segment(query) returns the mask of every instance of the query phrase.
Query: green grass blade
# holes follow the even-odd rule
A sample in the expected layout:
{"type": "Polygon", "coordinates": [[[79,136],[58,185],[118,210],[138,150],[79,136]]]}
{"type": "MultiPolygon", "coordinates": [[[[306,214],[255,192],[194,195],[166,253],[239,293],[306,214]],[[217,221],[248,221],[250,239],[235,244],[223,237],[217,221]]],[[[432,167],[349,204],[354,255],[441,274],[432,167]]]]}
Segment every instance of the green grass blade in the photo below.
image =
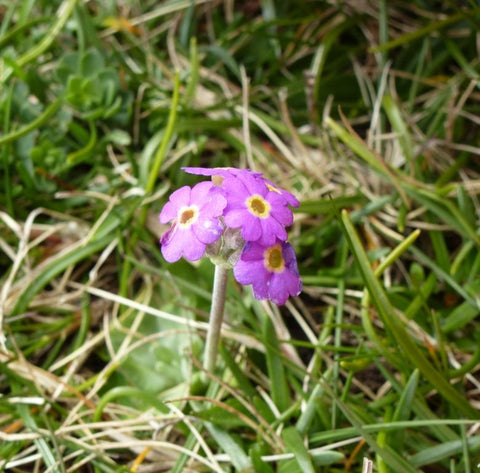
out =
{"type": "Polygon", "coordinates": [[[353,152],[367,163],[377,172],[381,175],[389,179],[392,184],[398,192],[405,204],[408,206],[408,200],[396,176],[379,155],[370,150],[364,141],[352,130],[347,130],[330,118],[327,117],[326,124],[340,140],[348,146],[353,152]]]}
{"type": "Polygon", "coordinates": [[[241,368],[236,362],[229,352],[225,347],[224,344],[220,344],[219,350],[222,357],[227,367],[231,372],[237,382],[243,393],[253,398],[258,394],[254,387],[252,385],[250,381],[241,368]]]}
{"type": "MultiPolygon", "coordinates": [[[[416,368],[413,372],[405,386],[404,390],[402,391],[398,402],[392,417],[392,422],[407,420],[411,414],[413,401],[418,387],[419,376],[419,372],[416,368]]],[[[403,448],[403,443],[405,434],[402,430],[394,433],[388,443],[394,448],[398,449],[398,450],[403,448]]]]}
{"type": "Polygon", "coordinates": [[[473,408],[468,402],[434,367],[420,350],[410,336],[405,328],[398,319],[392,306],[378,280],[373,273],[370,263],[357,234],[348,216],[347,212],[343,210],[341,219],[344,227],[345,234],[347,238],[352,252],[358,264],[373,302],[387,328],[392,332],[398,345],[402,350],[404,354],[433,386],[453,405],[470,418],[480,419],[480,412],[473,408]]]}
{"type": "Polygon", "coordinates": [[[284,429],[282,433],[282,437],[289,451],[293,453],[295,457],[295,460],[298,464],[300,468],[303,473],[316,473],[314,468],[309,454],[298,431],[297,431],[295,427],[289,427],[284,429]]]}
{"type": "MultiPolygon", "coordinates": [[[[56,37],[62,29],[70,16],[77,1],[78,0],[65,0],[57,10],[60,13],[56,21],[48,33],[36,46],[22,56],[18,58],[17,63],[20,68],[32,61],[46,51],[52,44],[56,37]]],[[[5,81],[11,76],[11,69],[5,69],[0,76],[0,83],[5,81]]]]}
{"type": "Polygon", "coordinates": [[[276,334],[275,329],[269,316],[265,314],[264,316],[263,331],[263,338],[265,346],[268,373],[271,385],[272,398],[279,411],[283,412],[290,407],[290,399],[288,385],[286,379],[283,361],[281,354],[281,349],[276,334]]]}
{"type": "Polygon", "coordinates": [[[153,394],[135,387],[125,386],[117,386],[108,391],[102,396],[97,404],[93,417],[93,422],[98,422],[101,418],[104,409],[108,403],[116,399],[124,397],[137,398],[143,400],[151,406],[156,408],[160,412],[164,414],[170,413],[169,408],[164,404],[153,394]]]}
{"type": "Polygon", "coordinates": [[[409,170],[413,171],[412,167],[413,146],[408,129],[398,106],[393,99],[391,95],[385,95],[382,100],[382,103],[393,129],[397,134],[400,145],[407,162],[411,169],[409,170]]]}
{"type": "MultiPolygon", "coordinates": [[[[64,473],[65,469],[61,461],[59,465],[56,460],[57,454],[50,447],[47,441],[43,438],[38,438],[33,441],[38,450],[41,455],[46,467],[50,469],[54,473],[64,473]]],[[[35,432],[39,430],[35,420],[31,414],[27,405],[18,404],[17,407],[20,413],[20,415],[26,427],[35,432]]]]}
{"type": "MultiPolygon", "coordinates": [[[[461,453],[464,447],[464,442],[460,438],[460,440],[448,442],[425,449],[418,453],[411,456],[409,460],[414,466],[419,467],[430,464],[436,463],[449,458],[456,454],[461,453]]],[[[476,436],[468,439],[466,443],[470,452],[473,453],[480,451],[480,436],[476,436]]]]}
{"type": "Polygon", "coordinates": [[[447,334],[452,332],[463,328],[469,323],[476,319],[480,313],[480,308],[472,305],[469,302],[465,301],[452,310],[448,316],[441,322],[442,333],[447,334]]]}
{"type": "Polygon", "coordinates": [[[407,187],[408,194],[423,205],[442,220],[452,226],[452,228],[459,232],[467,238],[472,239],[476,245],[480,247],[480,239],[475,230],[468,221],[462,214],[458,207],[451,201],[443,196],[435,194],[433,192],[423,189],[419,189],[409,184],[407,187]]]}
{"type": "Polygon", "coordinates": [[[205,424],[206,428],[221,448],[228,454],[233,465],[237,471],[245,471],[250,468],[251,464],[250,459],[241,446],[229,433],[213,424],[207,422],[205,424]]]}
{"type": "Polygon", "coordinates": [[[262,451],[263,449],[261,444],[257,443],[250,450],[250,456],[252,461],[252,465],[256,473],[274,473],[274,471],[268,463],[262,460],[262,451]]]}
{"type": "Polygon", "coordinates": [[[478,7],[473,9],[462,11],[456,13],[442,20],[432,22],[425,26],[409,33],[404,34],[392,41],[376,46],[370,48],[370,52],[386,51],[400,46],[409,44],[418,39],[431,33],[445,28],[452,24],[456,23],[470,16],[475,16],[479,11],[478,7]]]}
{"type": "Polygon", "coordinates": [[[411,405],[416,392],[418,386],[419,374],[419,370],[414,370],[405,387],[402,393],[392,418],[392,422],[407,420],[410,414],[411,410],[411,405]]]}
{"type": "MultiPolygon", "coordinates": [[[[174,78],[173,92],[168,119],[164,135],[154,159],[145,188],[146,193],[150,193],[153,192],[156,180],[157,180],[160,168],[164,160],[167,151],[168,145],[172,137],[177,117],[177,111],[180,94],[180,74],[176,71],[174,78]]],[[[146,212],[146,208],[145,210],[141,220],[144,221],[145,217],[143,216],[146,212]]]]}
{"type": "Polygon", "coordinates": [[[8,143],[15,141],[41,126],[52,116],[57,112],[63,103],[63,97],[59,97],[46,108],[43,113],[34,120],[28,124],[21,128],[17,130],[0,137],[0,147],[8,143]]]}
{"type": "Polygon", "coordinates": [[[113,239],[115,235],[107,235],[105,237],[95,240],[80,248],[76,248],[56,259],[45,268],[40,275],[36,278],[27,286],[18,299],[12,311],[12,315],[17,315],[25,312],[32,298],[54,278],[64,271],[70,266],[75,264],[105,248],[113,239]]]}
{"type": "Polygon", "coordinates": [[[345,416],[351,423],[354,427],[356,434],[361,436],[374,451],[378,455],[395,471],[406,473],[416,473],[416,470],[403,458],[387,446],[386,448],[381,447],[377,442],[374,437],[363,428],[364,423],[354,411],[341,400],[335,396],[335,394],[328,385],[324,384],[324,388],[336,401],[339,407],[345,416]]]}

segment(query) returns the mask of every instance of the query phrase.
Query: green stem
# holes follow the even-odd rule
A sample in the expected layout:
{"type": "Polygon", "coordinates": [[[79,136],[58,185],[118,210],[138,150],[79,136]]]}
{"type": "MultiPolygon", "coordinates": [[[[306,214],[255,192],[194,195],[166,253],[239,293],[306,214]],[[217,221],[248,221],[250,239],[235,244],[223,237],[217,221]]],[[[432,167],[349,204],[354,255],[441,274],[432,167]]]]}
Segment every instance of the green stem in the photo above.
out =
{"type": "Polygon", "coordinates": [[[43,113],[31,122],[23,127],[15,131],[8,133],[0,138],[0,146],[3,146],[24,136],[40,126],[44,123],[54,114],[58,111],[63,102],[63,98],[64,97],[60,96],[51,104],[45,109],[43,113]]]}
{"type": "MultiPolygon", "coordinates": [[[[179,72],[176,72],[174,78],[173,94],[169,114],[165,131],[163,137],[156,155],[145,186],[145,193],[149,194],[153,192],[160,168],[168,149],[168,145],[172,137],[176,122],[177,112],[180,96],[180,77],[179,72]]],[[[131,268],[131,262],[125,258],[120,277],[120,285],[119,292],[121,296],[126,296],[131,268]]],[[[143,227],[147,216],[148,208],[144,204],[139,217],[139,226],[143,227]]],[[[133,233],[129,248],[134,248],[138,242],[138,230],[133,233]]],[[[127,248],[127,257],[131,251],[127,248]]]]}
{"type": "Polygon", "coordinates": [[[89,122],[90,136],[86,145],[82,148],[74,152],[70,153],[67,157],[67,165],[73,165],[77,164],[87,155],[92,151],[97,141],[97,131],[94,120],[90,120],[89,122]]]}
{"type": "MultiPolygon", "coordinates": [[[[53,42],[64,26],[71,14],[77,0],[65,0],[57,10],[57,17],[56,21],[48,33],[31,49],[21,56],[16,61],[16,65],[21,68],[35,59],[49,49],[53,42]]],[[[0,83],[6,82],[10,77],[12,73],[12,68],[5,68],[0,74],[0,83]]]]}
{"type": "Polygon", "coordinates": [[[161,165],[162,164],[167,151],[168,145],[173,134],[174,128],[176,123],[177,111],[179,101],[180,85],[180,77],[179,72],[176,72],[174,76],[174,83],[173,92],[170,111],[164,135],[159,148],[154,158],[154,160],[148,179],[147,184],[145,189],[146,193],[150,193],[154,190],[155,184],[161,165]]]}
{"type": "Polygon", "coordinates": [[[221,327],[223,319],[226,295],[226,289],[228,278],[228,270],[226,267],[219,265],[215,265],[214,283],[210,315],[209,326],[207,334],[205,352],[204,365],[206,372],[214,372],[216,365],[217,352],[220,336],[221,327]]]}
{"type": "Polygon", "coordinates": [[[19,67],[22,67],[39,56],[47,50],[51,45],[66,23],[71,14],[74,7],[78,0],[65,0],[57,11],[58,17],[56,22],[47,35],[40,40],[33,48],[17,59],[17,63],[19,67]]]}
{"type": "MultiPolygon", "coordinates": [[[[12,184],[10,178],[10,168],[9,155],[10,149],[6,147],[2,147],[2,159],[4,170],[4,182],[5,202],[8,214],[14,218],[14,209],[12,195],[12,184]]],[[[6,97],[4,111],[3,129],[5,133],[9,133],[10,126],[13,91],[13,84],[11,84],[7,92],[6,97]]]]}

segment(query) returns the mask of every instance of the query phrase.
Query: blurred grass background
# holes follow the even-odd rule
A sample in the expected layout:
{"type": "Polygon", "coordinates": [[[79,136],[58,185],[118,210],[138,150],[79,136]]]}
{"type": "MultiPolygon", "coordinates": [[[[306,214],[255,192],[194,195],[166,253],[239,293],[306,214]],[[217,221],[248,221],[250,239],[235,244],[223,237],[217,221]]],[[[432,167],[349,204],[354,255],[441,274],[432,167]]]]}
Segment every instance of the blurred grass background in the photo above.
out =
{"type": "Polygon", "coordinates": [[[151,1],[19,0],[0,2],[0,470],[16,472],[338,472],[361,471],[364,456],[371,459],[377,472],[473,473],[480,471],[480,261],[479,4],[475,1],[346,1],[202,0],[151,1]],[[249,289],[230,281],[219,367],[206,386],[199,377],[214,269],[210,262],[166,264],[159,253],[158,238],[165,229],[156,217],[171,191],[199,180],[179,170],[187,165],[248,167],[261,173],[302,200],[289,238],[297,252],[305,291],[281,308],[254,300],[249,289]]]}

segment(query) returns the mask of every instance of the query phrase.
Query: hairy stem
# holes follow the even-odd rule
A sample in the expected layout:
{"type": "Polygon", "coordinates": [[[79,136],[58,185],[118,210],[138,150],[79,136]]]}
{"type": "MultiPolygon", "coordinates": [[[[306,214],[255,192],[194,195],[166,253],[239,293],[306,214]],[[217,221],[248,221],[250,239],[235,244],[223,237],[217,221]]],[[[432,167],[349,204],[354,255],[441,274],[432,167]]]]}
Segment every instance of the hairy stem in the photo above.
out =
{"type": "Polygon", "coordinates": [[[210,315],[209,326],[207,334],[205,351],[204,366],[207,372],[211,372],[215,371],[218,346],[223,318],[226,294],[226,288],[228,277],[228,270],[226,267],[219,265],[215,265],[214,283],[210,315]]]}

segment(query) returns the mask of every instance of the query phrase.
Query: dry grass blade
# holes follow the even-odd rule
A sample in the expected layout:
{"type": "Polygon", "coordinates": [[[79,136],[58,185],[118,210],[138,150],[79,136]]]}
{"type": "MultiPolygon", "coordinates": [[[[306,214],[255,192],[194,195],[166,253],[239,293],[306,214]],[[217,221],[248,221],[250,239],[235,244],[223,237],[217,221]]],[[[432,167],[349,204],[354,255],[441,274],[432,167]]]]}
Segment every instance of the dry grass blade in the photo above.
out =
{"type": "Polygon", "coordinates": [[[366,458],[363,458],[362,473],[372,473],[373,471],[373,462],[370,460],[366,458]]]}

